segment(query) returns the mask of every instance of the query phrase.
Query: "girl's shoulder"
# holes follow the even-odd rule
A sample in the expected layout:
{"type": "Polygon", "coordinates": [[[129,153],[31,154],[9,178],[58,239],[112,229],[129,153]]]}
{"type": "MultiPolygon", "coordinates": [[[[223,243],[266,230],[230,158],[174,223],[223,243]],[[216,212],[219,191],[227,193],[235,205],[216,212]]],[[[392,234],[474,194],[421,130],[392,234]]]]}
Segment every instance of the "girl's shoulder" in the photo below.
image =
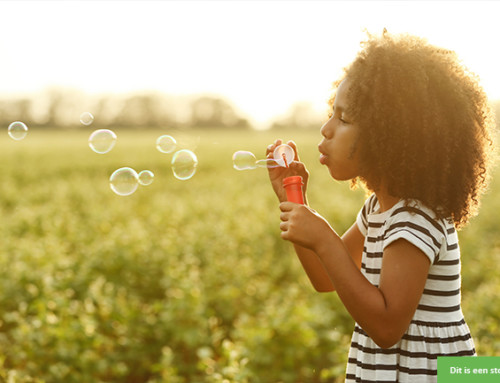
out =
{"type": "Polygon", "coordinates": [[[393,207],[387,221],[399,221],[418,222],[422,225],[432,227],[441,232],[444,236],[451,228],[455,228],[451,218],[438,218],[436,212],[418,200],[412,199],[407,200],[402,200],[393,207]]]}
{"type": "Polygon", "coordinates": [[[367,227],[378,227],[382,229],[390,227],[399,227],[416,228],[424,232],[435,232],[439,237],[444,238],[455,232],[454,222],[450,219],[437,218],[437,214],[433,210],[416,199],[401,200],[388,210],[381,213],[379,211],[380,207],[379,202],[375,193],[372,193],[366,200],[362,208],[358,214],[357,221],[361,231],[366,236],[367,227]]]}
{"type": "Polygon", "coordinates": [[[384,247],[389,245],[396,240],[402,238],[407,240],[421,250],[429,259],[433,263],[437,262],[441,256],[450,250],[454,250],[455,246],[449,246],[457,243],[456,232],[454,224],[450,219],[446,219],[438,218],[435,212],[417,200],[402,200],[391,209],[391,212],[386,219],[382,229],[383,233],[382,235],[384,247]]]}
{"type": "Polygon", "coordinates": [[[382,214],[379,213],[380,206],[376,194],[372,193],[365,201],[360,213],[368,222],[369,216],[382,216],[386,221],[403,220],[407,220],[411,221],[415,219],[422,219],[432,226],[438,226],[441,228],[449,228],[450,226],[454,226],[451,218],[443,219],[437,218],[437,214],[430,208],[417,199],[401,199],[391,208],[382,214]]]}

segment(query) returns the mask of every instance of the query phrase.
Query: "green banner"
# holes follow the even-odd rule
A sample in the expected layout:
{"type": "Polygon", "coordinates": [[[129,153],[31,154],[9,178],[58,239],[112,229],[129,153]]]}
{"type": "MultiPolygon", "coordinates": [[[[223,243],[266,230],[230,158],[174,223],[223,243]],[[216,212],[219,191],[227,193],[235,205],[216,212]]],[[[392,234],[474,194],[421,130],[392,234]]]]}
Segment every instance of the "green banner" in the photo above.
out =
{"type": "Polygon", "coordinates": [[[500,357],[438,357],[438,383],[467,383],[500,382],[500,357]]]}

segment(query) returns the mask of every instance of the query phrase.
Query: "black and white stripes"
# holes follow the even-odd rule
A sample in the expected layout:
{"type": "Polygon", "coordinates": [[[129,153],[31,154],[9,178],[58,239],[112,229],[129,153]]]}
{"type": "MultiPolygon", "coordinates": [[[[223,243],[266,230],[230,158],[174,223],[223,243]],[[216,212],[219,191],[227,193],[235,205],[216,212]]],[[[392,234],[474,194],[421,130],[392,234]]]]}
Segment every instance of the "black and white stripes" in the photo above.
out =
{"type": "Polygon", "coordinates": [[[457,234],[452,223],[446,220],[436,220],[432,211],[414,202],[408,205],[401,201],[387,211],[378,214],[379,204],[374,194],[366,202],[357,219],[358,227],[365,237],[361,271],[374,286],[379,284],[384,249],[394,241],[403,238],[419,248],[429,259],[431,264],[424,291],[409,328],[398,343],[389,349],[382,349],[376,345],[366,333],[357,325],[353,334],[346,375],[346,382],[436,382],[437,356],[447,355],[451,356],[474,355],[475,351],[473,342],[460,307],[460,253],[457,234]]]}

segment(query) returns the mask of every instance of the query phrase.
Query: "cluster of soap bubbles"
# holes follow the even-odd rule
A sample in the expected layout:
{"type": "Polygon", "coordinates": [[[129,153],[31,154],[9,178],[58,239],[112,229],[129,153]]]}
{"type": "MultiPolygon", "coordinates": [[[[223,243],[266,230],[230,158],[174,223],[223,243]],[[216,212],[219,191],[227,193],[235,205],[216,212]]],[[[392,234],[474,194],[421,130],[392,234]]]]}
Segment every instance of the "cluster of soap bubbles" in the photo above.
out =
{"type": "MultiPolygon", "coordinates": [[[[198,160],[194,152],[187,149],[176,150],[178,146],[175,138],[169,135],[162,135],[156,139],[156,147],[159,152],[167,154],[174,152],[171,161],[171,167],[174,177],[180,180],[189,180],[196,172],[198,160]]],[[[257,160],[255,155],[248,151],[238,151],[234,153],[232,159],[234,168],[238,170],[246,170],[260,168],[288,167],[294,160],[294,149],[285,143],[276,147],[273,153],[273,158],[269,158],[257,160]]],[[[139,172],[129,167],[123,167],[114,171],[111,175],[109,181],[111,190],[121,196],[133,194],[140,185],[146,186],[151,185],[154,180],[154,173],[149,170],[143,170],[139,172]]],[[[92,132],[88,140],[89,147],[96,153],[101,154],[109,153],[114,148],[117,141],[117,135],[110,129],[99,129],[92,132]]],[[[8,128],[8,136],[17,141],[24,139],[28,132],[28,127],[23,122],[17,121],[10,124],[8,128]]],[[[85,112],[80,115],[80,121],[84,126],[89,126],[94,122],[94,117],[90,112],[85,112]]]]}
{"type": "Polygon", "coordinates": [[[131,194],[135,192],[139,185],[148,186],[153,182],[154,178],[154,173],[149,170],[144,170],[138,173],[133,169],[129,167],[123,167],[114,171],[110,177],[110,186],[113,191],[117,194],[122,196],[126,196],[131,194]]]}
{"type": "MultiPolygon", "coordinates": [[[[171,160],[171,167],[174,177],[180,180],[187,180],[193,177],[196,172],[198,160],[194,152],[187,149],[181,149],[176,151],[178,145],[174,137],[167,135],[161,135],[156,141],[156,149],[162,153],[171,153],[175,151],[171,160]]],[[[111,190],[117,194],[122,196],[126,196],[134,193],[139,185],[147,186],[152,184],[154,180],[154,173],[150,170],[143,170],[138,173],[133,169],[129,167],[123,167],[114,171],[111,175],[109,181],[111,190]]],[[[91,133],[88,140],[88,144],[91,150],[99,154],[105,154],[110,152],[114,148],[117,141],[117,136],[112,130],[106,129],[98,129],[91,133]]],[[[16,121],[9,125],[8,130],[8,135],[14,140],[19,141],[25,138],[28,132],[28,128],[24,122],[16,121]]],[[[80,115],[80,122],[86,126],[90,126],[94,121],[94,116],[89,112],[85,112],[80,115]]]]}
{"type": "Polygon", "coordinates": [[[175,178],[182,180],[187,180],[193,177],[196,172],[198,161],[197,156],[191,150],[183,149],[176,151],[177,147],[177,142],[174,137],[167,135],[162,135],[156,139],[156,147],[159,152],[168,154],[174,152],[171,162],[172,171],[175,178]]]}
{"type": "MultiPolygon", "coordinates": [[[[139,185],[148,186],[154,181],[154,173],[150,170],[143,170],[138,173],[133,169],[129,167],[123,167],[114,171],[111,175],[109,179],[111,190],[117,194],[122,196],[126,196],[135,192],[139,185]]],[[[194,176],[198,163],[197,156],[191,151],[186,149],[182,149],[175,152],[171,161],[171,166],[174,177],[180,180],[188,180],[194,176]]],[[[107,153],[113,149],[117,140],[116,134],[112,131],[108,129],[100,129],[93,132],[89,138],[89,146],[96,153],[103,154],[107,153]]],[[[177,148],[177,142],[174,137],[167,135],[161,135],[156,141],[156,149],[162,153],[173,153],[177,148]]],[[[81,115],[80,120],[84,125],[90,125],[93,121],[93,116],[87,112],[81,115]]]]}
{"type": "Polygon", "coordinates": [[[154,177],[154,173],[149,170],[143,170],[138,173],[133,169],[129,167],[123,167],[114,171],[111,175],[109,181],[111,190],[118,195],[122,196],[126,196],[134,193],[137,189],[139,185],[147,186],[153,183],[154,177]]]}
{"type": "MultiPolygon", "coordinates": [[[[149,186],[154,181],[154,173],[149,170],[142,170],[139,174],[133,169],[129,167],[123,167],[114,171],[109,178],[110,189],[118,195],[125,196],[129,195],[135,192],[139,185],[149,186]]],[[[92,132],[89,137],[88,142],[90,149],[96,153],[101,154],[109,153],[114,147],[117,140],[117,136],[112,130],[106,129],[99,129],[92,132]]],[[[93,115],[88,112],[83,112],[80,117],[80,121],[84,126],[89,126],[93,123],[94,119],[93,115]]]]}
{"type": "MultiPolygon", "coordinates": [[[[22,140],[26,137],[28,133],[28,129],[27,125],[23,122],[19,121],[15,121],[10,124],[8,128],[8,135],[14,140],[18,141],[22,140]]],[[[88,126],[92,124],[94,117],[90,112],[83,112],[80,117],[80,122],[84,125],[88,126]]],[[[100,137],[96,137],[96,149],[92,149],[97,152],[100,152],[102,145],[97,142],[103,137],[98,136],[100,137]]],[[[111,150],[114,144],[114,141],[111,146],[107,151],[111,150]]],[[[113,139],[116,140],[116,134],[113,139]]],[[[109,132],[114,135],[110,130],[109,132]]]]}
{"type": "MultiPolygon", "coordinates": [[[[183,149],[176,151],[177,145],[176,139],[169,135],[161,135],[156,141],[156,149],[162,153],[170,153],[174,152],[171,162],[171,167],[174,177],[180,180],[187,180],[193,177],[196,172],[198,160],[194,152],[187,149],[183,149]]],[[[129,167],[122,167],[113,172],[109,179],[111,189],[117,194],[123,196],[129,195],[135,192],[139,185],[148,186],[154,181],[154,173],[149,170],[144,170],[138,173],[133,169],[129,167]]],[[[94,152],[102,154],[109,152],[114,146],[117,138],[115,133],[107,129],[101,129],[93,132],[89,138],[89,145],[94,152]]]]}
{"type": "MultiPolygon", "coordinates": [[[[125,196],[129,195],[135,192],[139,185],[149,186],[154,181],[154,173],[149,170],[142,170],[139,174],[133,169],[129,167],[123,167],[114,171],[109,178],[110,189],[118,195],[125,196]]],[[[114,147],[117,140],[117,136],[112,130],[106,129],[99,129],[92,132],[88,140],[89,147],[96,153],[101,154],[109,153],[114,147]]],[[[80,115],[80,121],[83,125],[88,126],[92,124],[94,120],[93,114],[85,112],[80,115]]]]}
{"type": "MultiPolygon", "coordinates": [[[[138,173],[133,169],[129,167],[122,167],[113,172],[109,179],[111,189],[117,194],[123,196],[129,195],[135,192],[139,185],[148,186],[154,181],[154,173],[149,170],[144,170],[138,173]]],[[[198,161],[195,153],[187,149],[182,149],[174,152],[171,162],[171,166],[174,177],[180,180],[187,180],[193,177],[196,172],[198,161]]],[[[114,147],[117,137],[115,133],[107,129],[101,129],[93,132],[89,138],[89,146],[95,152],[101,154],[107,153],[114,147]]],[[[156,141],[156,149],[162,153],[173,153],[177,148],[177,142],[171,135],[161,135],[156,141]]]]}
{"type": "Polygon", "coordinates": [[[237,170],[247,170],[259,168],[265,168],[288,167],[294,160],[295,154],[293,148],[285,143],[276,147],[273,153],[273,158],[269,158],[257,160],[255,155],[251,152],[247,151],[238,151],[234,153],[232,158],[233,162],[233,167],[237,170]]]}

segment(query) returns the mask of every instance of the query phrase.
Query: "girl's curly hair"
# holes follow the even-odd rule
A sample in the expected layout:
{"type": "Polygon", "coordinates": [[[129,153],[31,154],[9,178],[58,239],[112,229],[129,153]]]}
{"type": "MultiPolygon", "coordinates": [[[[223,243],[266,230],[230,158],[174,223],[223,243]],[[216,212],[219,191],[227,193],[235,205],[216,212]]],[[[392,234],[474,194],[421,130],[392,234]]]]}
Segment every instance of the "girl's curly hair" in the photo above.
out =
{"type": "MultiPolygon", "coordinates": [[[[379,38],[368,33],[368,39],[361,44],[362,49],[334,86],[338,86],[345,78],[349,78],[350,88],[348,92],[349,108],[346,112],[358,127],[360,132],[356,146],[360,155],[360,180],[370,191],[375,191],[383,185],[392,196],[406,200],[417,199],[435,212],[438,218],[450,218],[459,229],[477,212],[480,197],[487,187],[494,148],[493,135],[495,123],[486,95],[479,83],[479,78],[462,65],[455,52],[431,45],[424,39],[405,34],[392,36],[385,30],[379,38]]],[[[333,106],[334,94],[328,102],[333,106]]]]}

